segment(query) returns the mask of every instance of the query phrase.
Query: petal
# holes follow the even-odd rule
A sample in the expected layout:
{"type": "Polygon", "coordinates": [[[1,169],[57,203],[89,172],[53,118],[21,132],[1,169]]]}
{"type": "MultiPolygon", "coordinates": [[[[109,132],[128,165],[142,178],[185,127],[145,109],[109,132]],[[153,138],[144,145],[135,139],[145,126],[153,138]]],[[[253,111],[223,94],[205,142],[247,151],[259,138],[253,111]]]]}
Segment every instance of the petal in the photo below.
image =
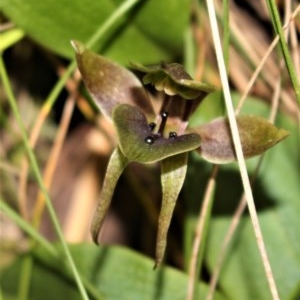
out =
{"type": "MultiPolygon", "coordinates": [[[[256,116],[245,115],[243,116],[238,116],[237,121],[242,147],[245,158],[249,158],[261,154],[278,143],[290,134],[284,129],[279,129],[264,119],[256,116]]],[[[196,131],[201,137],[201,145],[198,150],[203,158],[210,162],[219,164],[226,163],[236,160],[236,157],[228,120],[227,118],[219,118],[203,125],[196,129],[196,131]]]]}
{"type": "Polygon", "coordinates": [[[152,106],[147,94],[139,80],[130,71],[106,58],[87,49],[79,41],[72,41],[72,45],[76,53],[77,64],[87,89],[100,109],[107,117],[111,117],[113,108],[121,103],[126,103],[138,106],[147,115],[151,118],[154,114],[152,106]]]}
{"type": "Polygon", "coordinates": [[[183,185],[186,176],[188,153],[184,153],[174,156],[170,157],[166,159],[161,162],[161,173],[162,171],[161,179],[163,194],[162,205],[159,217],[158,230],[156,249],[156,258],[155,267],[161,264],[163,259],[167,242],[167,234],[173,213],[177,200],[179,194],[183,185]]]}
{"type": "Polygon", "coordinates": [[[161,63],[163,64],[147,67],[142,65],[135,62],[131,62],[131,66],[135,69],[140,71],[146,73],[142,81],[146,84],[150,83],[154,85],[158,91],[163,91],[167,94],[172,96],[177,94],[186,99],[202,99],[209,93],[215,91],[215,87],[211,86],[211,85],[192,80],[191,76],[185,71],[182,65],[175,63],[167,64],[161,63]]]}
{"type": "Polygon", "coordinates": [[[152,132],[143,113],[138,108],[125,104],[121,104],[114,109],[113,114],[113,119],[119,138],[119,144],[123,153],[128,159],[128,160],[133,162],[148,163],[155,162],[171,156],[198,148],[200,144],[200,138],[198,134],[193,133],[169,138],[165,138],[152,132]]]}
{"type": "Polygon", "coordinates": [[[101,194],[93,219],[91,227],[91,233],[93,241],[97,243],[98,236],[109,207],[115,188],[119,178],[127,164],[128,164],[128,160],[127,160],[118,147],[112,154],[109,161],[104,181],[101,194]]]}

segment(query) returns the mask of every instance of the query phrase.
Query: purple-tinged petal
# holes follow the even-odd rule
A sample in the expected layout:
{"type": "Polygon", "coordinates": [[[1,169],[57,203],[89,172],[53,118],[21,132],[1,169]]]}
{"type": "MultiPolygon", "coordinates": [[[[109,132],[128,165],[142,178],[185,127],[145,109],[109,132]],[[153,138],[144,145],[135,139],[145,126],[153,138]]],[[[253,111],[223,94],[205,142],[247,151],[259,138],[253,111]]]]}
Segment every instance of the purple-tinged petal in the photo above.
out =
{"type": "Polygon", "coordinates": [[[139,80],[130,71],[106,58],[91,51],[86,49],[84,45],[77,41],[72,41],[72,45],[75,50],[77,63],[84,82],[88,91],[92,95],[93,99],[102,112],[108,117],[111,118],[113,108],[122,103],[127,103],[140,108],[150,119],[154,119],[154,113],[152,105],[147,94],[139,80]]]}
{"type": "MultiPolygon", "coordinates": [[[[249,158],[261,154],[278,143],[290,134],[284,129],[279,129],[268,121],[260,117],[256,116],[245,115],[243,116],[238,116],[237,121],[242,147],[245,158],[249,158]]],[[[194,130],[201,136],[201,144],[198,150],[203,158],[210,162],[218,164],[222,164],[234,161],[236,157],[228,119],[226,118],[219,118],[208,123],[202,125],[194,130]]]]}

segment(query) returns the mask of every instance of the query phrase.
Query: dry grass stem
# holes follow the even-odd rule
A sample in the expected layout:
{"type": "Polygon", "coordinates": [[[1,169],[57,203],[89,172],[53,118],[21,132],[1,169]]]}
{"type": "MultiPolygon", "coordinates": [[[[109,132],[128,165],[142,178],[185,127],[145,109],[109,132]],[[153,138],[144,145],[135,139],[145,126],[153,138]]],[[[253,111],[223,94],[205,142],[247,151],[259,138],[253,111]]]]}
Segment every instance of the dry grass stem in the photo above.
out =
{"type": "Polygon", "coordinates": [[[242,148],[238,129],[231,97],[227,75],[221,44],[217,21],[213,2],[206,1],[208,9],[208,11],[215,48],[224,94],[225,102],[229,119],[229,123],[232,134],[234,146],[240,171],[241,176],[248,207],[254,231],[258,247],[265,271],[267,280],[269,284],[270,291],[274,300],[279,300],[279,295],[267,253],[255,206],[251,187],[242,148]]]}
{"type": "Polygon", "coordinates": [[[207,184],[202,203],[196,227],[194,240],[193,244],[191,257],[189,266],[188,277],[188,282],[187,295],[186,300],[192,300],[194,296],[195,283],[197,279],[198,269],[197,271],[199,253],[202,243],[203,239],[203,235],[205,228],[206,217],[211,206],[211,202],[213,199],[212,195],[215,188],[216,180],[216,175],[217,177],[219,167],[216,165],[214,165],[210,176],[207,184]]]}
{"type": "MultiPolygon", "coordinates": [[[[24,219],[29,220],[29,213],[27,207],[27,183],[29,167],[29,160],[25,157],[22,162],[20,176],[19,187],[18,191],[19,207],[20,212],[24,219]]],[[[29,137],[30,146],[34,149],[40,134],[42,127],[50,112],[51,108],[46,101],[40,110],[35,123],[33,127],[32,131],[29,137]]],[[[74,94],[75,93],[77,94],[78,85],[80,77],[78,72],[74,74],[74,79],[70,79],[66,84],[66,88],[74,94]]],[[[34,209],[33,216],[39,211],[38,215],[42,212],[44,204],[40,204],[43,202],[41,193],[40,191],[37,200],[37,205],[34,209]]],[[[66,130],[65,126],[67,126],[68,120],[65,125],[63,123],[61,131],[58,135],[57,139],[58,139],[57,145],[61,144],[65,134],[63,131],[66,130]]],[[[66,103],[66,114],[72,113],[74,104],[75,103],[71,104],[71,99],[69,102],[67,99],[68,106],[66,103]]],[[[56,167],[51,167],[47,166],[45,173],[48,173],[47,177],[51,178],[56,167]]],[[[60,152],[60,148],[55,149],[57,146],[54,146],[54,152],[49,156],[58,156],[60,152]]],[[[58,67],[58,73],[61,75],[63,72],[63,68],[58,67]]],[[[74,96],[76,95],[71,95],[72,100],[74,103],[74,96]]],[[[39,220],[34,220],[37,222],[39,220]]]]}
{"type": "MultiPolygon", "coordinates": [[[[239,222],[240,217],[245,209],[247,203],[244,196],[243,196],[237,209],[233,217],[233,220],[230,226],[228,233],[225,238],[224,242],[217,265],[216,270],[213,276],[210,288],[210,292],[208,295],[208,299],[212,299],[213,292],[217,282],[222,263],[226,253],[227,248],[232,237],[239,222]]],[[[191,265],[189,275],[189,286],[188,299],[192,299],[193,295],[194,285],[194,281],[196,276],[195,271],[196,273],[197,257],[199,252],[199,248],[201,244],[201,232],[204,227],[202,222],[203,218],[202,213],[204,209],[204,203],[199,216],[199,222],[197,228],[197,233],[194,242],[193,252],[193,256],[191,259],[191,265]]],[[[257,78],[259,73],[265,64],[268,58],[278,42],[279,38],[277,37],[273,42],[266,53],[253,74],[251,79],[248,83],[247,88],[243,95],[239,104],[235,113],[238,114],[244,102],[254,83],[257,78]]],[[[278,106],[278,101],[272,101],[272,115],[271,119],[274,119],[278,106]]],[[[277,95],[276,98],[279,99],[278,95],[279,89],[275,89],[277,95]]],[[[258,173],[259,167],[258,165],[256,173],[257,171],[258,173]]],[[[289,22],[292,20],[290,18],[289,22]]]]}
{"type": "MultiPolygon", "coordinates": [[[[207,295],[206,300],[212,300],[220,274],[223,263],[231,241],[234,234],[240,221],[240,219],[247,205],[245,195],[243,195],[235,212],[232,221],[226,234],[219,253],[217,262],[212,275],[209,287],[209,291],[207,295]]],[[[281,78],[279,77],[276,83],[276,87],[274,91],[269,119],[270,123],[274,123],[278,110],[280,97],[281,85],[281,78]]],[[[267,52],[264,56],[261,63],[257,68],[250,81],[248,85],[248,93],[256,78],[255,74],[259,74],[257,71],[261,69],[266,59],[277,43],[279,39],[277,35],[267,52]]],[[[259,161],[257,165],[253,176],[251,180],[252,184],[253,184],[259,171],[263,159],[263,155],[259,161]]],[[[243,101],[246,97],[247,93],[245,93],[242,98],[236,110],[237,115],[245,101],[243,101]]],[[[290,16],[286,13],[285,18],[287,20],[289,19],[288,23],[286,23],[285,28],[287,28],[288,24],[291,20],[290,16]]],[[[280,66],[281,71],[284,67],[284,61],[281,57],[280,66]]],[[[288,33],[286,33],[286,38],[288,38],[288,33]]]]}
{"type": "MultiPolygon", "coordinates": [[[[19,209],[20,213],[25,220],[29,220],[29,213],[27,207],[27,185],[29,166],[29,161],[27,157],[24,157],[21,167],[19,186],[18,191],[19,209]]],[[[42,127],[51,111],[51,106],[50,108],[49,103],[45,102],[39,112],[37,116],[36,121],[29,136],[29,142],[32,149],[34,149],[41,131],[42,127]]],[[[58,68],[58,73],[61,73],[62,68],[58,68]]]]}
{"type": "MultiPolygon", "coordinates": [[[[21,167],[19,186],[18,191],[19,209],[20,213],[25,220],[29,220],[29,213],[27,207],[27,183],[29,167],[29,161],[27,157],[24,157],[21,167]]],[[[39,112],[31,133],[29,137],[29,142],[32,149],[34,149],[40,132],[43,125],[50,111],[50,109],[45,105],[44,105],[39,112]]]]}
{"type": "Polygon", "coordinates": [[[223,264],[225,258],[229,248],[230,244],[240,221],[242,215],[244,211],[247,206],[247,202],[245,197],[244,194],[233,216],[227,232],[224,239],[219,252],[217,261],[213,271],[209,285],[209,289],[206,298],[206,300],[213,300],[214,293],[216,288],[221,271],[223,264]]]}
{"type": "MultiPolygon", "coordinates": [[[[74,91],[68,98],[65,104],[62,117],[52,149],[51,149],[49,157],[47,161],[43,175],[43,180],[46,188],[49,190],[50,188],[54,173],[57,166],[58,159],[63,145],[70,122],[74,110],[77,93],[75,89],[74,91]]],[[[34,226],[38,226],[40,222],[45,205],[45,199],[43,193],[39,191],[35,204],[33,211],[33,222],[34,226]]]]}
{"type": "MultiPolygon", "coordinates": [[[[245,210],[247,206],[247,202],[244,193],[239,202],[239,204],[234,214],[231,222],[225,236],[221,247],[219,253],[217,261],[214,270],[213,270],[209,286],[209,290],[207,295],[206,300],[213,300],[214,293],[219,279],[223,263],[228,252],[231,241],[237,228],[240,221],[241,217],[245,210]]],[[[278,111],[280,95],[281,85],[281,80],[279,77],[277,84],[277,89],[275,89],[274,94],[272,98],[272,104],[269,119],[270,123],[274,123],[275,118],[278,111]]],[[[256,167],[253,175],[251,179],[251,185],[253,186],[261,166],[264,156],[262,155],[256,167]]],[[[283,60],[282,65],[283,68],[283,60]]]]}
{"type": "MultiPolygon", "coordinates": [[[[250,78],[249,67],[245,66],[244,59],[240,58],[240,54],[231,47],[231,52],[234,62],[234,68],[230,70],[231,77],[242,91],[243,89],[243,95],[237,108],[238,113],[255,82],[256,89],[262,89],[264,90],[263,94],[267,97],[276,87],[275,86],[279,75],[277,59],[271,55],[279,40],[279,36],[276,36],[270,46],[268,48],[266,43],[258,43],[262,49],[259,53],[261,58],[260,61],[252,61],[257,66],[254,73],[252,75],[250,80],[247,79],[250,78]],[[265,81],[265,84],[258,76],[260,72],[265,81]],[[267,61],[273,61],[271,66],[267,61]],[[263,70],[263,66],[266,66],[265,71],[263,70]]],[[[298,114],[298,107],[296,102],[286,90],[281,90],[281,97],[285,107],[288,112],[293,115],[298,114]]],[[[292,24],[294,19],[299,12],[300,9],[299,4],[290,16],[288,15],[283,29],[285,30],[292,24]]],[[[249,40],[233,30],[233,35],[237,34],[237,38],[242,45],[248,43],[256,47],[257,44],[257,40],[249,40]],[[241,41],[238,37],[242,39],[241,41]]]]}

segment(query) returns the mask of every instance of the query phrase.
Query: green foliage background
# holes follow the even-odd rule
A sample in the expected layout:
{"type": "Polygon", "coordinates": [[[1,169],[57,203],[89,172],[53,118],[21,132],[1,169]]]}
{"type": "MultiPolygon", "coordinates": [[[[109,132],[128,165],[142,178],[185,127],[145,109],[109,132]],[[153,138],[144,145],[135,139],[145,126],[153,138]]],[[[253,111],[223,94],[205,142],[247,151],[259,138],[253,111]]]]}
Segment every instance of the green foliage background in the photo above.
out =
{"type": "MultiPolygon", "coordinates": [[[[170,1],[139,1],[134,10],[121,18],[114,25],[96,44],[95,48],[99,50],[105,55],[119,62],[126,63],[133,59],[142,63],[156,63],[161,60],[169,59],[182,53],[183,41],[183,33],[188,22],[191,2],[190,0],[170,1]],[[176,22],[173,21],[176,15],[176,22]]],[[[64,0],[54,4],[51,0],[42,2],[33,0],[28,1],[12,0],[3,0],[2,5],[3,11],[10,18],[31,37],[49,49],[67,58],[74,58],[73,50],[70,46],[71,39],[87,42],[92,35],[123,1],[122,0],[80,1],[72,1],[64,0]]]]}
{"type": "MultiPolygon", "coordinates": [[[[291,300],[300,299],[300,217],[300,184],[299,129],[295,121],[283,112],[277,116],[276,125],[290,131],[290,137],[266,153],[265,157],[253,190],[268,253],[280,294],[282,299],[291,300]]],[[[134,9],[118,20],[93,46],[96,50],[118,62],[126,65],[130,59],[146,64],[179,59],[183,57],[184,38],[189,22],[192,0],[152,0],[138,2],[134,9]]],[[[185,299],[187,276],[183,273],[168,267],[152,272],[153,262],[131,250],[115,247],[96,247],[92,245],[83,244],[69,247],[80,272],[99,293],[96,299],[185,299]]],[[[123,1],[65,0],[58,1],[46,0],[2,0],[1,7],[4,15],[18,26],[29,37],[48,50],[68,59],[73,59],[73,53],[69,39],[76,39],[86,43],[93,34],[123,1]]],[[[249,216],[245,214],[239,226],[224,264],[215,299],[260,300],[270,299],[270,294],[262,266],[249,216]]],[[[28,255],[33,256],[33,267],[31,281],[30,299],[52,299],[55,291],[55,299],[81,299],[72,277],[61,265],[58,259],[50,257],[41,247],[19,257],[10,267],[1,270],[1,278],[2,292],[6,299],[15,299],[16,295],[15,283],[19,278],[21,265],[28,255]]],[[[216,188],[212,218],[210,224],[204,259],[208,272],[212,270],[216,261],[223,238],[242,192],[238,167],[234,164],[221,167],[216,188]]],[[[189,258],[191,243],[200,203],[211,167],[194,153],[190,158],[188,176],[182,193],[186,209],[184,233],[186,242],[185,257],[189,258]]],[[[191,120],[191,124],[198,124],[223,114],[221,93],[215,93],[207,98],[191,120]]],[[[251,98],[246,103],[243,112],[268,117],[270,107],[257,99],[251,98]]],[[[248,163],[250,175],[254,170],[258,159],[251,159],[248,163]]],[[[205,294],[207,289],[206,285],[201,284],[199,293],[205,294]]],[[[61,252],[60,246],[56,246],[56,251],[61,252]]]]}

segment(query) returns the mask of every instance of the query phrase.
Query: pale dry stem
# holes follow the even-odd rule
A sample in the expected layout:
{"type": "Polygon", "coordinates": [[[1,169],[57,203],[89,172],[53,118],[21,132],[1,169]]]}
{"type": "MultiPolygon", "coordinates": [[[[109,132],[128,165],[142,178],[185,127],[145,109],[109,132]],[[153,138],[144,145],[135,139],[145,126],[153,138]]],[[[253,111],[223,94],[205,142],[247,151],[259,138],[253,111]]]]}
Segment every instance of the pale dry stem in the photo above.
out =
{"type": "MultiPolygon", "coordinates": [[[[64,114],[57,137],[50,155],[45,171],[45,181],[46,187],[49,187],[51,182],[57,161],[57,160],[68,126],[72,113],[74,105],[74,100],[77,94],[77,87],[79,82],[79,78],[78,74],[74,73],[74,80],[70,80],[66,85],[67,89],[71,91],[70,99],[67,100],[65,107],[64,114]]],[[[29,166],[29,162],[27,158],[24,158],[22,163],[20,175],[19,190],[18,188],[19,207],[21,214],[26,220],[29,220],[29,214],[27,208],[27,198],[26,194],[27,182],[29,166]]],[[[40,132],[45,121],[51,110],[47,102],[46,102],[41,109],[38,115],[29,138],[29,142],[32,149],[34,149],[35,146],[39,137],[40,132]]],[[[37,225],[44,206],[44,198],[40,192],[39,192],[34,210],[33,216],[34,220],[33,222],[37,225]]],[[[61,69],[57,71],[60,73],[63,71],[61,69]]]]}
{"type": "MultiPolygon", "coordinates": [[[[62,117],[52,149],[51,149],[49,157],[43,173],[43,180],[46,188],[49,190],[52,182],[54,173],[56,169],[59,156],[63,145],[73,112],[75,104],[76,95],[72,94],[73,95],[69,96],[65,104],[62,117]]],[[[35,204],[33,211],[33,222],[34,226],[38,226],[40,222],[41,218],[45,205],[45,198],[42,192],[40,190],[36,199],[35,204]]]]}
{"type": "MultiPolygon", "coordinates": [[[[217,285],[218,279],[219,279],[222,267],[224,261],[227,253],[230,246],[230,243],[239,224],[241,217],[247,206],[247,202],[244,193],[239,202],[239,204],[234,214],[231,222],[227,231],[220,249],[215,267],[212,273],[211,279],[209,285],[209,290],[207,295],[206,300],[213,300],[214,293],[217,285]]],[[[278,111],[278,107],[279,103],[281,86],[279,78],[278,83],[273,95],[272,100],[272,104],[269,118],[269,122],[274,123],[275,118],[278,111]]],[[[253,186],[254,183],[260,169],[264,156],[262,155],[256,167],[253,175],[251,179],[251,185],[253,186]]]]}
{"type": "Polygon", "coordinates": [[[231,97],[227,75],[222,50],[216,16],[213,2],[206,1],[211,27],[219,69],[224,93],[225,102],[229,119],[230,127],[232,134],[234,146],[236,153],[241,176],[245,194],[254,232],[266,275],[267,280],[269,284],[270,291],[274,300],[279,300],[279,295],[265,246],[255,206],[251,187],[244,158],[238,129],[231,97]]]}
{"type": "MultiPolygon", "coordinates": [[[[27,157],[24,157],[21,166],[19,185],[18,192],[19,209],[20,213],[25,220],[29,220],[29,213],[27,207],[27,191],[26,193],[29,167],[29,161],[27,157]]],[[[29,142],[32,149],[34,149],[40,132],[43,125],[50,111],[50,110],[46,104],[41,108],[41,109],[37,117],[37,119],[35,123],[29,138],[29,142]]]]}
{"type": "MultiPolygon", "coordinates": [[[[239,223],[240,218],[247,204],[244,194],[240,201],[240,203],[233,217],[233,219],[225,238],[220,253],[216,267],[213,274],[212,279],[210,283],[210,288],[209,292],[207,296],[207,300],[212,299],[213,295],[217,282],[225,255],[235,230],[239,223]]],[[[236,114],[238,114],[244,103],[246,98],[250,91],[253,85],[271,53],[279,41],[279,37],[277,36],[272,43],[264,55],[248,83],[246,90],[245,90],[239,103],[236,110],[236,114]]],[[[275,89],[272,104],[270,116],[269,118],[270,122],[274,122],[275,117],[278,109],[279,102],[279,98],[281,93],[280,84],[280,77],[274,85],[275,89]]],[[[285,24],[284,29],[287,29],[291,22],[299,11],[299,5],[294,11],[292,15],[286,14],[286,20],[285,24]]],[[[194,284],[195,277],[194,279],[190,272],[189,294],[191,298],[193,294],[194,284]]],[[[259,172],[259,169],[262,159],[261,159],[256,169],[255,173],[259,172]]],[[[191,258],[191,261],[194,260],[194,266],[196,266],[196,262],[195,258],[191,258]]],[[[198,238],[201,239],[201,235],[195,237],[195,240],[198,238]]],[[[197,241],[200,248],[201,241],[197,241]]],[[[283,100],[288,98],[283,96],[283,100]]],[[[281,62],[281,67],[283,66],[281,62]]],[[[201,218],[199,215],[199,220],[201,218]]],[[[298,56],[295,58],[298,59],[298,56]]]]}
{"type": "MultiPolygon", "coordinates": [[[[247,203],[245,196],[243,195],[241,199],[238,207],[234,214],[233,218],[225,237],[219,253],[215,268],[213,272],[209,287],[209,291],[207,295],[206,300],[212,300],[214,293],[220,274],[222,266],[224,260],[234,233],[239,223],[241,217],[246,207],[247,203]]],[[[277,35],[273,42],[264,56],[260,64],[256,69],[240,102],[236,111],[237,115],[242,106],[246,97],[250,90],[253,83],[258,75],[259,71],[263,66],[267,58],[275,46],[279,39],[277,35]]],[[[278,110],[280,96],[281,86],[281,78],[279,77],[276,83],[276,87],[272,99],[272,104],[269,120],[273,124],[278,110]]],[[[263,158],[262,156],[257,166],[255,171],[254,176],[251,181],[254,182],[260,168],[263,158]]],[[[285,27],[286,29],[293,18],[286,12],[285,17],[286,24],[285,27]]],[[[284,62],[281,58],[280,65],[280,72],[284,67],[284,62]]],[[[288,38],[288,32],[286,32],[286,38],[288,38]]],[[[285,9],[288,11],[290,9],[285,9]]]]}
{"type": "Polygon", "coordinates": [[[205,229],[205,222],[208,211],[210,206],[210,202],[213,200],[212,195],[215,187],[216,181],[216,175],[217,177],[219,167],[216,165],[214,165],[206,187],[201,208],[200,211],[198,221],[196,227],[195,234],[192,251],[189,268],[188,275],[189,280],[188,281],[187,295],[186,300],[192,300],[194,296],[195,284],[197,276],[197,262],[202,241],[203,233],[205,229]]]}
{"type": "Polygon", "coordinates": [[[206,300],[213,300],[214,293],[216,288],[222,267],[225,258],[229,248],[230,244],[240,221],[240,219],[244,211],[247,206],[247,202],[245,197],[244,194],[233,216],[227,232],[225,236],[218,255],[217,257],[217,261],[210,280],[208,294],[207,292],[206,300]]]}
{"type": "MultiPolygon", "coordinates": [[[[66,87],[70,94],[65,103],[62,116],[54,143],[52,148],[44,170],[43,176],[43,180],[46,188],[49,190],[52,182],[54,173],[56,169],[60,153],[67,133],[74,109],[76,100],[78,96],[78,86],[80,81],[80,77],[75,71],[73,78],[67,81],[66,87]]],[[[45,205],[45,198],[42,192],[39,191],[35,204],[33,211],[33,223],[36,227],[39,225],[41,218],[45,205]]]]}
{"type": "MultiPolygon", "coordinates": [[[[231,21],[231,31],[233,36],[237,39],[239,44],[247,54],[248,59],[250,58],[251,64],[256,65],[263,64],[267,67],[263,70],[258,71],[258,67],[256,70],[261,73],[261,78],[257,78],[255,82],[255,90],[266,97],[275,89],[275,83],[279,75],[277,65],[278,65],[276,56],[268,54],[266,50],[268,47],[267,42],[259,38],[259,40],[253,35],[248,35],[248,30],[241,32],[241,29],[235,21],[244,18],[239,18],[233,13],[233,17],[231,21]],[[262,62],[260,58],[261,56],[269,57],[268,62],[262,62]],[[252,54],[253,50],[256,54],[252,54]],[[259,57],[256,57],[257,53],[259,57]]],[[[240,53],[235,51],[233,47],[231,47],[231,57],[234,62],[230,71],[231,78],[240,90],[245,90],[243,86],[247,85],[247,89],[253,84],[252,80],[247,84],[251,69],[240,55],[240,53]]],[[[296,116],[299,114],[299,109],[297,103],[288,90],[282,88],[281,93],[282,102],[283,106],[291,115],[296,116]]],[[[283,28],[286,29],[291,24],[293,24],[293,20],[299,11],[299,4],[293,12],[283,28]]],[[[276,37],[277,42],[273,41],[273,42],[268,51],[272,52],[276,45],[280,37],[276,37]]],[[[259,34],[257,27],[256,29],[256,34],[259,34]]],[[[251,31],[254,24],[251,23],[251,31]]],[[[249,93],[246,89],[245,94],[249,93]]]]}

